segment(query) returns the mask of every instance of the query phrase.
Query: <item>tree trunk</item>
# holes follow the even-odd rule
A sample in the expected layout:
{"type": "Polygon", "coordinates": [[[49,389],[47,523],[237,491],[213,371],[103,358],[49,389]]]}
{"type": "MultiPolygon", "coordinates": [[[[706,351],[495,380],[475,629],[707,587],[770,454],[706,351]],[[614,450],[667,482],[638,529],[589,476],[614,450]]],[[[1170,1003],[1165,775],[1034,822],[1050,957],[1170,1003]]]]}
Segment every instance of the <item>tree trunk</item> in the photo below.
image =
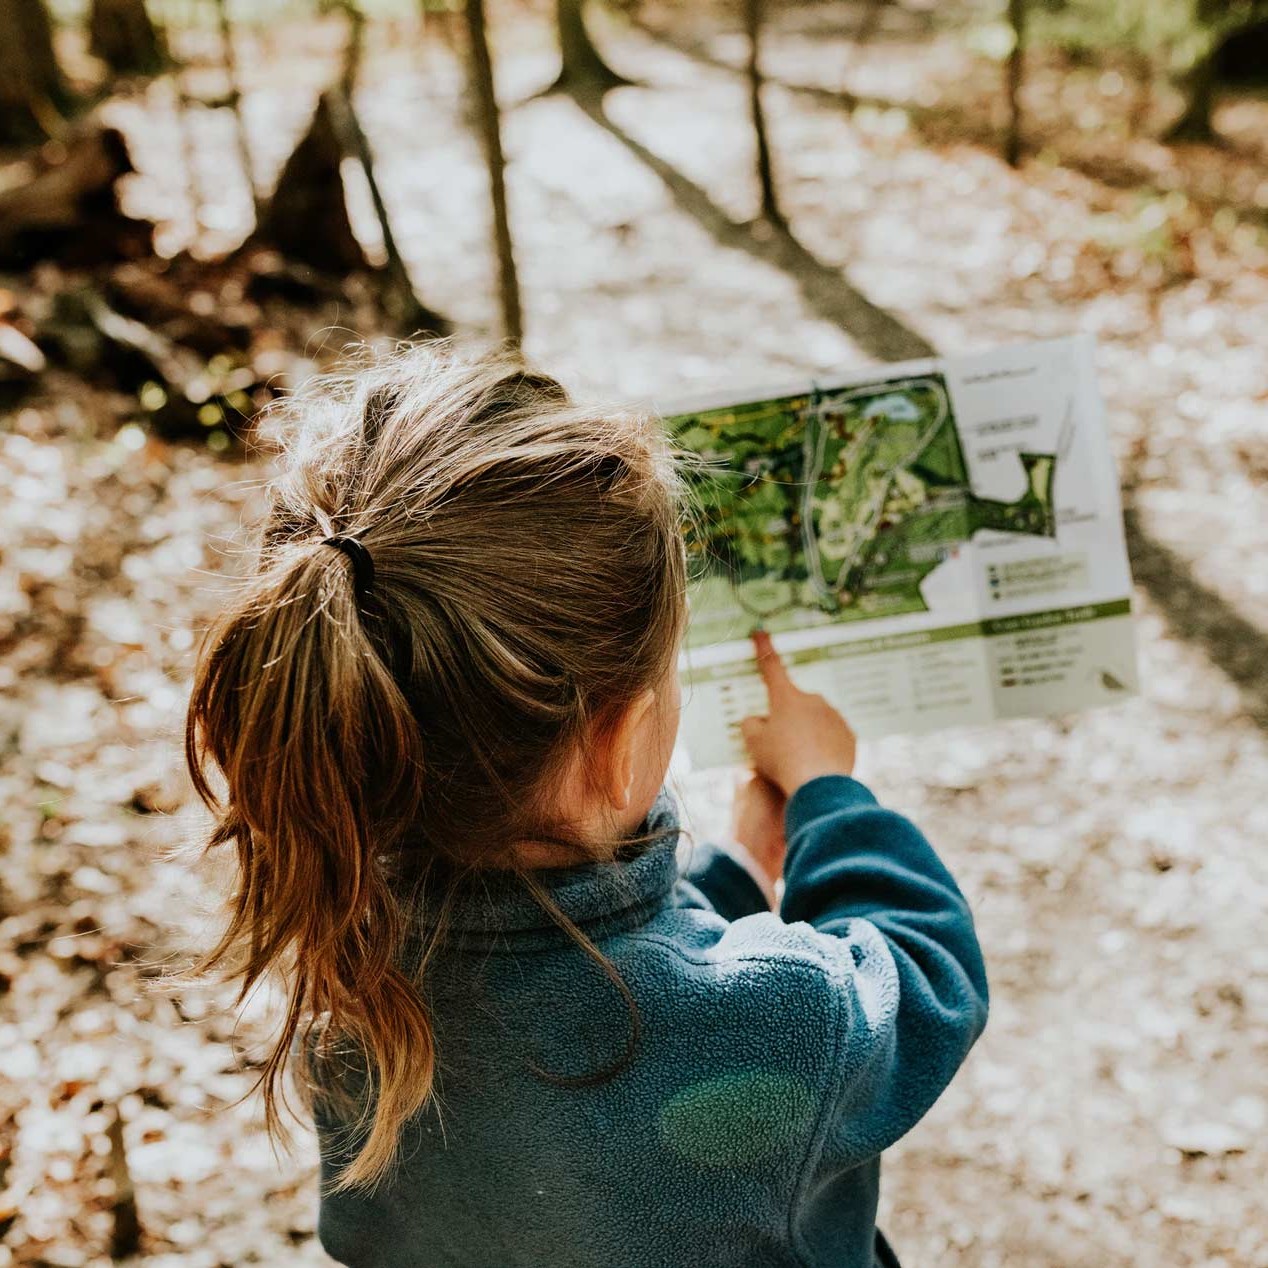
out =
{"type": "Polygon", "coordinates": [[[144,0],[92,0],[89,18],[90,51],[104,62],[112,72],[122,75],[152,75],[162,70],[167,60],[162,41],[147,12],[144,0]]]}
{"type": "Polygon", "coordinates": [[[257,222],[262,214],[262,204],[256,183],[248,133],[242,108],[242,98],[233,30],[226,0],[216,0],[217,15],[221,39],[222,60],[227,81],[229,107],[234,115],[235,135],[244,177],[248,188],[257,222]]]}
{"type": "Polygon", "coordinates": [[[1221,85],[1260,89],[1268,86],[1268,2],[1261,0],[1240,23],[1221,41],[1215,55],[1216,78],[1221,85]]]}
{"type": "Polygon", "coordinates": [[[450,334],[450,325],[444,317],[430,309],[420,301],[396,242],[390,218],[375,174],[373,155],[352,103],[357,84],[364,47],[365,16],[356,0],[341,0],[349,25],[349,33],[340,81],[327,92],[331,123],[341,153],[361,166],[380,228],[386,259],[381,299],[388,314],[409,336],[450,334]]]}
{"type": "Polygon", "coordinates": [[[505,163],[492,67],[486,36],[483,0],[465,0],[465,10],[469,41],[471,87],[476,106],[485,157],[489,175],[493,218],[494,243],[499,265],[499,285],[505,337],[518,344],[522,338],[522,311],[507,209],[504,174],[505,163]]]}
{"type": "Polygon", "coordinates": [[[744,15],[748,46],[747,78],[749,89],[750,109],[756,147],[756,168],[761,200],[761,215],[775,225],[784,223],[778,204],[775,186],[770,148],[762,99],[763,79],[760,68],[760,43],[763,12],[763,0],[744,0],[744,15]]]}
{"type": "Polygon", "coordinates": [[[447,5],[439,4],[434,0],[419,0],[419,20],[421,37],[425,45],[430,42],[434,36],[440,38],[451,53],[457,50],[457,24],[455,20],[458,16],[447,5]]]}
{"type": "Polygon", "coordinates": [[[1216,96],[1215,51],[1214,47],[1193,66],[1185,77],[1186,105],[1180,117],[1167,132],[1166,139],[1171,142],[1211,143],[1217,139],[1213,124],[1213,114],[1216,96]]]}
{"type": "Polygon", "coordinates": [[[1246,25],[1257,13],[1258,6],[1251,6],[1240,21],[1230,20],[1228,0],[1195,0],[1194,16],[1206,38],[1206,44],[1181,81],[1186,95],[1186,103],[1180,117],[1167,132],[1165,139],[1171,142],[1181,141],[1207,143],[1217,141],[1212,118],[1216,100],[1217,84],[1217,60],[1221,46],[1234,31],[1246,25]]]}
{"type": "Polygon", "coordinates": [[[1154,64],[1150,55],[1142,51],[1136,51],[1131,58],[1132,75],[1134,87],[1128,118],[1128,132],[1133,137],[1143,134],[1148,121],[1153,99],[1154,64]]]}
{"type": "Polygon", "coordinates": [[[90,267],[126,259],[148,257],[152,252],[153,224],[127,216],[119,207],[117,186],[120,178],[135,171],[123,135],[114,128],[89,124],[85,130],[67,131],[61,145],[40,147],[31,154],[0,194],[0,270],[26,270],[42,259],[71,267],[90,267]]]}
{"type": "Polygon", "coordinates": [[[860,48],[866,46],[874,37],[879,29],[882,10],[886,7],[888,0],[870,0],[853,38],[853,43],[860,48]]]}
{"type": "Polygon", "coordinates": [[[330,93],[321,96],[305,133],[285,163],[271,199],[262,210],[255,237],[279,250],[285,257],[334,275],[369,270],[370,266],[353,231],[346,208],[344,186],[340,167],[344,153],[332,116],[330,93]]]}
{"type": "Polygon", "coordinates": [[[51,22],[42,0],[0,0],[0,123],[0,144],[23,144],[41,139],[57,130],[68,97],[54,53],[51,22]]]}
{"type": "Polygon", "coordinates": [[[1008,111],[1008,119],[1004,145],[1004,156],[1007,163],[1014,168],[1019,165],[1022,149],[1022,120],[1021,95],[1024,73],[1026,6],[1025,0],[1008,0],[1008,17],[1012,32],[1013,42],[1006,65],[1005,86],[1008,111]]]}
{"type": "Polygon", "coordinates": [[[116,1108],[107,1126],[109,1149],[108,1173],[113,1183],[113,1195],[110,1207],[112,1221],[110,1253],[112,1259],[123,1259],[137,1255],[141,1248],[142,1234],[133,1180],[126,1151],[121,1118],[116,1108]]]}
{"type": "Polygon", "coordinates": [[[585,0],[557,0],[556,8],[557,26],[562,62],[560,74],[549,91],[565,91],[575,94],[600,95],[613,88],[632,83],[608,66],[591,40],[584,18],[585,0]]]}

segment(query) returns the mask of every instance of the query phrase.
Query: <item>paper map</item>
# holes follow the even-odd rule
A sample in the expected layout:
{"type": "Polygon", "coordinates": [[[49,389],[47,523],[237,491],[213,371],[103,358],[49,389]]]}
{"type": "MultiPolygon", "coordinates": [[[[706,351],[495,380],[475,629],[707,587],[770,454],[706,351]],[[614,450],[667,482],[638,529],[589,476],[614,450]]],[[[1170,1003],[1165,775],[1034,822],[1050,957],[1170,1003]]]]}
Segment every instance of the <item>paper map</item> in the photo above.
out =
{"type": "Polygon", "coordinates": [[[1078,338],[1011,347],[975,356],[883,367],[869,374],[675,406],[665,414],[678,445],[685,451],[695,510],[687,541],[693,569],[690,628],[685,652],[683,737],[693,765],[705,768],[742,759],[734,724],[766,706],[747,635],[760,624],[771,632],[800,686],[827,695],[863,737],[1056,712],[1118,701],[1136,688],[1136,665],[1130,617],[1131,586],[1117,481],[1094,375],[1092,341],[1078,338]]]}

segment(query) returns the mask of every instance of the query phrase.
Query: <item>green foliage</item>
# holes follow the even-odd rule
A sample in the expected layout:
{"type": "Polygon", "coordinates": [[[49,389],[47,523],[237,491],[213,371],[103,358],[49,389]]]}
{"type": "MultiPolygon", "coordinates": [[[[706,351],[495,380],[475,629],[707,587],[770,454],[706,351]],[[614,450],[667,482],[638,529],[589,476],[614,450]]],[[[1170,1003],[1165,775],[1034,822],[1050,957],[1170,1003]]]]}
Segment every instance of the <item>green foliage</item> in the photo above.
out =
{"type": "Polygon", "coordinates": [[[1172,52],[1189,44],[1200,31],[1196,18],[1194,0],[1069,0],[1057,10],[1036,12],[1032,25],[1036,41],[1059,47],[1073,54],[1096,54],[1108,51],[1130,51],[1158,58],[1169,58],[1172,52]]]}
{"type": "Polygon", "coordinates": [[[1094,221],[1092,237],[1104,250],[1115,253],[1132,253],[1142,260],[1156,260],[1165,264],[1173,260],[1182,240],[1194,230],[1195,209],[1182,192],[1172,191],[1162,196],[1141,194],[1132,212],[1102,215],[1094,221]]]}
{"type": "Polygon", "coordinates": [[[1073,55],[1097,55],[1108,51],[1131,52],[1155,60],[1173,72],[1181,74],[1200,61],[1229,33],[1268,15],[1266,0],[1065,0],[1060,5],[1035,5],[1030,20],[1033,41],[1061,48],[1073,55]]]}

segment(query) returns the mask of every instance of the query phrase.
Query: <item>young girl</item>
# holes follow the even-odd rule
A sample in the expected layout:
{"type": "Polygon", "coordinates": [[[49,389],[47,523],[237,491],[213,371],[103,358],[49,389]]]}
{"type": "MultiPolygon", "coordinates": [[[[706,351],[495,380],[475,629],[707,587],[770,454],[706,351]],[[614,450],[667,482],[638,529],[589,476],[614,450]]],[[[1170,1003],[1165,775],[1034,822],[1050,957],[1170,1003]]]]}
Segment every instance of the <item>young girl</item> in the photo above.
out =
{"type": "Polygon", "coordinates": [[[895,1262],[875,1228],[880,1154],[929,1110],[985,1024],[987,983],[967,904],[922,834],[851,778],[855,737],[837,712],[794,686],[767,640],[758,641],[770,713],[743,726],[755,777],[738,799],[737,838],[764,877],[711,848],[694,847],[681,874],[674,807],[662,792],[680,707],[676,660],[685,622],[681,492],[668,443],[655,419],[575,405],[558,383],[504,358],[467,359],[432,345],[294,402],[298,433],[266,519],[259,570],[211,632],[194,684],[186,743],[195,781],[218,815],[212,845],[233,844],[239,872],[228,931],[209,959],[235,972],[245,989],[275,972],[288,987],[286,1018],[261,1076],[274,1128],[280,1077],[293,1056],[304,1071],[323,1148],[322,1242],[333,1257],[356,1268],[671,1268],[675,1265],[814,1265],[855,1268],[895,1262]],[[783,901],[771,912],[766,896],[782,873],[783,901]]]}

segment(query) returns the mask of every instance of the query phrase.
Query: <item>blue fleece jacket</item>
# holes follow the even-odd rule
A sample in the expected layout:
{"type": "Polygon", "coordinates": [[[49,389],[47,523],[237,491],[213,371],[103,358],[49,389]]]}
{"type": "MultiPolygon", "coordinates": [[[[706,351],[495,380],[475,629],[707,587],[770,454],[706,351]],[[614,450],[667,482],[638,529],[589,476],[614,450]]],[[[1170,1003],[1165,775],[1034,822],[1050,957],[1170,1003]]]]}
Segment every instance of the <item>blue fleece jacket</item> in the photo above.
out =
{"type": "MultiPolygon", "coordinates": [[[[649,826],[666,835],[630,862],[541,874],[555,901],[591,938],[628,988],[637,1009],[637,1042],[629,1059],[632,1010],[611,977],[509,880],[461,896],[443,950],[429,963],[426,980],[438,1030],[438,1099],[404,1131],[400,1169],[374,1191],[323,1196],[318,1235],[331,1256],[356,1268],[683,1268],[813,1265],[870,1268],[877,1260],[876,1214],[880,1153],[916,1124],[946,1086],[985,1024],[988,987],[969,909],[947,870],[919,831],[850,778],[825,776],[799,789],[787,805],[786,889],[777,915],[742,868],[716,850],[697,848],[686,877],[679,874],[672,806],[662,799],[649,826]]],[[[318,1114],[326,1182],[348,1160],[349,1134],[318,1114]]]]}

